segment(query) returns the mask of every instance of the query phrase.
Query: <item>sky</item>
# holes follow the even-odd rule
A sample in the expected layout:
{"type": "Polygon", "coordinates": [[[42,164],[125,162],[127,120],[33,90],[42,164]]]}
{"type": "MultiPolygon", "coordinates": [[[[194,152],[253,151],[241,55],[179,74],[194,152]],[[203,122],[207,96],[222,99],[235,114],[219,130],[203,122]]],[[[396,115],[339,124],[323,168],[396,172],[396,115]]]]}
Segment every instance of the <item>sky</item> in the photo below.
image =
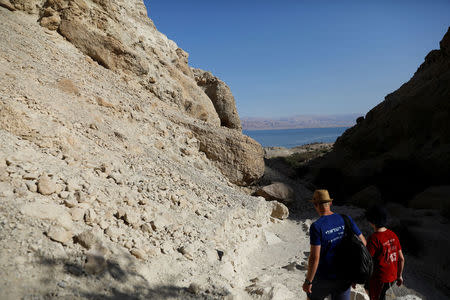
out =
{"type": "Polygon", "coordinates": [[[394,91],[411,78],[430,50],[439,48],[439,42],[450,27],[450,0],[379,0],[375,1],[319,0],[230,0],[226,1],[196,0],[144,0],[149,16],[160,31],[176,42],[178,46],[188,52],[190,65],[211,72],[229,85],[236,101],[238,112],[241,117],[253,117],[276,118],[286,116],[310,114],[326,114],[365,113],[382,101],[387,94],[394,91]]]}

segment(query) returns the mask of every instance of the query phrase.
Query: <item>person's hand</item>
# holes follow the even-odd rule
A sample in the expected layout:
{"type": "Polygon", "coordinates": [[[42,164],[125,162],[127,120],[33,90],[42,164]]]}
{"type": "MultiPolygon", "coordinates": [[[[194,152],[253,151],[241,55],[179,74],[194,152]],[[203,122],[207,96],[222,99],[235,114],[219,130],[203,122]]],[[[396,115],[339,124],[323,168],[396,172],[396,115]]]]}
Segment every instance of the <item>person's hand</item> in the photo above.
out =
{"type": "Polygon", "coordinates": [[[401,276],[397,278],[397,283],[396,281],[397,286],[401,286],[403,284],[403,280],[402,276],[401,276]]]}
{"type": "Polygon", "coordinates": [[[308,293],[312,293],[312,286],[311,282],[310,284],[306,282],[304,282],[303,287],[302,287],[304,292],[308,293]]]}

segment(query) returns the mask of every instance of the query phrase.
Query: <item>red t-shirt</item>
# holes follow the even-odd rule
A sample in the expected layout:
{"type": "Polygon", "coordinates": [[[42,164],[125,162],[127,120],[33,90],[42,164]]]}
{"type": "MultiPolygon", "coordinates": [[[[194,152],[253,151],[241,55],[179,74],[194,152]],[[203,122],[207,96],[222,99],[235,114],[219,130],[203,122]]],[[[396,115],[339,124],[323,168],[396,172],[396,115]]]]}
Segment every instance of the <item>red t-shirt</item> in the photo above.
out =
{"type": "Polygon", "coordinates": [[[383,232],[375,232],[368,238],[367,245],[369,252],[374,259],[374,267],[372,279],[386,283],[395,281],[397,278],[397,273],[399,253],[401,246],[398,238],[395,233],[388,229],[383,232]]]}

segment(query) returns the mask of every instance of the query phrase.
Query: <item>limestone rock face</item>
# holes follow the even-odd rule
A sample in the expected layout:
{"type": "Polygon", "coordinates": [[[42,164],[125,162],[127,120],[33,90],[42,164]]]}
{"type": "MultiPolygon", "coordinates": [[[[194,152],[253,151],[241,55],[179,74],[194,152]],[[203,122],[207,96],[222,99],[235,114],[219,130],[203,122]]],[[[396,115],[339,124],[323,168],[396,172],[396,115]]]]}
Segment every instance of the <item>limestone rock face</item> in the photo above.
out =
{"type": "Polygon", "coordinates": [[[191,116],[215,125],[219,127],[220,121],[216,111],[211,101],[197,85],[188,64],[188,54],[156,29],[153,23],[147,16],[146,9],[142,1],[136,0],[129,1],[119,0],[102,1],[86,0],[76,0],[72,1],[64,0],[35,0],[31,1],[13,0],[9,6],[7,1],[3,0],[3,7],[15,8],[38,16],[40,25],[51,30],[56,30],[82,52],[100,65],[115,72],[135,75],[139,77],[139,83],[155,96],[164,101],[171,103],[191,116]]]}
{"type": "Polygon", "coordinates": [[[221,125],[232,129],[242,130],[240,119],[236,107],[235,100],[228,85],[218,78],[214,76],[209,72],[198,69],[193,69],[195,79],[199,87],[201,87],[211,100],[219,116],[221,123],[221,125]]]}
{"type": "Polygon", "coordinates": [[[140,299],[174,295],[174,299],[187,299],[185,288],[193,278],[199,278],[212,298],[221,299],[231,292],[243,292],[245,257],[263,240],[262,229],[271,225],[272,206],[263,199],[248,195],[248,188],[240,188],[231,183],[246,184],[258,179],[264,172],[263,152],[260,145],[237,130],[222,127],[210,99],[196,83],[187,64],[188,55],[157,31],[146,17],[144,5],[136,1],[80,0],[18,1],[10,1],[16,11],[0,6],[0,203],[1,245],[0,268],[4,274],[20,274],[0,277],[3,298],[17,299],[55,295],[60,298],[72,298],[81,295],[130,297],[140,299]],[[151,291],[150,286],[163,286],[163,290],[151,291]],[[41,282],[55,282],[49,286],[41,282]],[[174,285],[164,290],[167,283],[174,285]]]}
{"type": "Polygon", "coordinates": [[[369,185],[375,185],[380,191],[384,201],[392,201],[406,203],[416,194],[433,185],[446,185],[450,176],[450,97],[450,28],[440,43],[440,49],[431,51],[411,79],[394,92],[386,96],[384,101],[368,112],[364,119],[344,133],[337,141],[332,152],[313,166],[315,172],[314,181],[321,186],[326,186],[338,199],[345,199],[369,185]]]}

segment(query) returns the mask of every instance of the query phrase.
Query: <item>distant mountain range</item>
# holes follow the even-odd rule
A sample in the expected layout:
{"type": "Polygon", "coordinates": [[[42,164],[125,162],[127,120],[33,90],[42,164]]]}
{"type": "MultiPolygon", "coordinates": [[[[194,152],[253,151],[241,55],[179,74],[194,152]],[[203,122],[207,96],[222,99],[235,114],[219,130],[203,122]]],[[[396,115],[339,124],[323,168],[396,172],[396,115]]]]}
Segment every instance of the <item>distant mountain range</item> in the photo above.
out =
{"type": "Polygon", "coordinates": [[[338,127],[348,127],[353,126],[356,122],[356,118],[364,114],[351,113],[353,114],[320,115],[297,115],[288,117],[276,118],[248,117],[242,117],[241,120],[242,126],[244,130],[259,130],[282,129],[311,128],[338,127]]]}

